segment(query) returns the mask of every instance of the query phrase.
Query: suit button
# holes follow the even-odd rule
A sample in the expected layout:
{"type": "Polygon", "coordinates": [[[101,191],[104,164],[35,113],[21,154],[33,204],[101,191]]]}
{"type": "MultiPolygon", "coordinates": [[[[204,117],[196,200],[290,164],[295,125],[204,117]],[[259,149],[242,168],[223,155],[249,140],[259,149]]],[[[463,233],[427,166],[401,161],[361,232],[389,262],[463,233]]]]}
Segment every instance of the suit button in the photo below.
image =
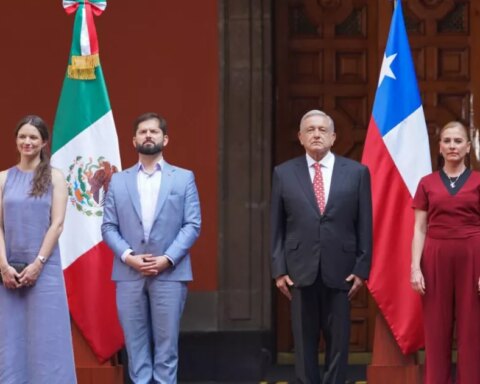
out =
{"type": "Polygon", "coordinates": [[[143,238],[141,241],[142,244],[145,244],[145,240],[143,238]]]}

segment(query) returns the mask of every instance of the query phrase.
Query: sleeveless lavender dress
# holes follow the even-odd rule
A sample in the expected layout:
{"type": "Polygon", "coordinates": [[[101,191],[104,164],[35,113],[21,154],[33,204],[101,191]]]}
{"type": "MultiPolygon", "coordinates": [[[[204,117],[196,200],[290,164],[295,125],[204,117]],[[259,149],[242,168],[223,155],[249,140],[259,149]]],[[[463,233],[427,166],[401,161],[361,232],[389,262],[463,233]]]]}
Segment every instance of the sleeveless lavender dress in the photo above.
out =
{"type": "MultiPolygon", "coordinates": [[[[76,384],[70,324],[65,287],[58,244],[44,266],[35,286],[12,290],[8,290],[0,283],[0,384],[76,384]]],[[[33,173],[20,171],[16,166],[8,170],[3,192],[3,218],[7,257],[8,261],[24,262],[31,263],[36,257],[49,226],[52,195],[51,189],[41,197],[29,197],[33,173]]]]}

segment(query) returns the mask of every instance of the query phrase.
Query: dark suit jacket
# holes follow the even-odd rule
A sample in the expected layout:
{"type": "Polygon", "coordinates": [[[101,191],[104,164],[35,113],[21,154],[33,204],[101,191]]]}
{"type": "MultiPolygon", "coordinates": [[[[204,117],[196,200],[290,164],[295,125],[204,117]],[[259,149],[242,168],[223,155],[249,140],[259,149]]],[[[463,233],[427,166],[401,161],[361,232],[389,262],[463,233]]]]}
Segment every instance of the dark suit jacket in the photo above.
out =
{"type": "Polygon", "coordinates": [[[368,278],[370,269],[372,246],[372,210],[370,176],[368,168],[352,160],[336,155],[327,205],[322,216],[316,201],[305,155],[280,164],[274,169],[272,189],[271,207],[272,249],[272,274],[274,278],[288,273],[297,288],[313,284],[320,268],[321,278],[327,287],[347,290],[351,287],[345,282],[346,277],[352,273],[364,279],[368,278]]]}

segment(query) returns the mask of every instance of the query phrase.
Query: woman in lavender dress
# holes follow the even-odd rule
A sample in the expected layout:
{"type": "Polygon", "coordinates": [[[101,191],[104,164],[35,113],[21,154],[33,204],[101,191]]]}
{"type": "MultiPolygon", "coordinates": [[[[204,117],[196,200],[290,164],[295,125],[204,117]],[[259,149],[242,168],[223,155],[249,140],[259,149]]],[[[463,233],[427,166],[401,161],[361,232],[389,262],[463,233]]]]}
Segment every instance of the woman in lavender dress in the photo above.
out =
{"type": "Polygon", "coordinates": [[[60,170],[50,168],[47,151],[48,129],[42,119],[36,116],[26,116],[19,123],[15,132],[17,149],[20,155],[20,162],[15,166],[0,173],[0,267],[3,283],[0,287],[0,384],[76,384],[69,315],[58,244],[66,210],[67,190],[64,178],[60,170]],[[26,267],[19,273],[11,266],[17,263],[26,263],[26,267]]]}

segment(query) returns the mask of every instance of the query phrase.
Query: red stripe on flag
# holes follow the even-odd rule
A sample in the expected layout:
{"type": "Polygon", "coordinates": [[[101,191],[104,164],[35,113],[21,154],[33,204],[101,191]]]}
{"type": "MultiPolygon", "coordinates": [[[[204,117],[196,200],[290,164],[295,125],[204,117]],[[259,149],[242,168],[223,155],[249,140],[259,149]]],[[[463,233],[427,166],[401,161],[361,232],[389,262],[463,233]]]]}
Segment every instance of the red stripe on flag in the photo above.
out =
{"type": "Polygon", "coordinates": [[[74,13],[75,13],[79,6],[79,3],[77,3],[75,4],[64,8],[67,14],[70,15],[74,13]]]}
{"type": "Polygon", "coordinates": [[[99,52],[98,39],[96,29],[94,22],[93,14],[92,9],[92,5],[88,0],[85,2],[86,18],[86,22],[88,30],[90,43],[90,54],[94,54],[99,52]]]}
{"type": "Polygon", "coordinates": [[[123,333],[117,315],[115,295],[115,286],[111,279],[111,275],[113,259],[113,254],[106,244],[101,242],[81,256],[64,271],[68,299],[71,316],[82,333],[99,361],[104,362],[124,346],[123,333]]]}
{"type": "Polygon", "coordinates": [[[374,233],[374,252],[371,272],[367,285],[385,318],[400,348],[404,354],[412,353],[423,347],[424,343],[422,314],[420,296],[412,290],[410,283],[411,247],[414,222],[414,212],[412,208],[412,198],[386,147],[373,118],[370,122],[363,154],[362,163],[369,167],[372,178],[373,217],[374,233]]]}

